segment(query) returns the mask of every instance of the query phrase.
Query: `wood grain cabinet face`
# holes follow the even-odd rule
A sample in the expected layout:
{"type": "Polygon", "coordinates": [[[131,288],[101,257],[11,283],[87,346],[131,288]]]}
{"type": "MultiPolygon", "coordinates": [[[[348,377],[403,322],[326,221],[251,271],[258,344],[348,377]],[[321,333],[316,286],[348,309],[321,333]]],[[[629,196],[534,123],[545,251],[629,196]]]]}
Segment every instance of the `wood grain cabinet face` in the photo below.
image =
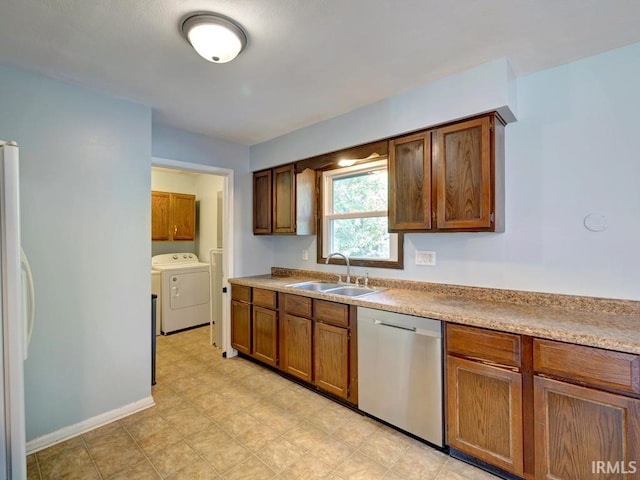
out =
{"type": "Polygon", "coordinates": [[[243,354],[251,355],[251,326],[252,324],[251,305],[247,303],[241,302],[236,300],[232,300],[231,305],[231,346],[243,354]]]}
{"type": "Polygon", "coordinates": [[[170,225],[170,194],[167,192],[152,191],[152,241],[169,241],[171,237],[169,223],[170,225]]]}
{"type": "Polygon", "coordinates": [[[312,320],[288,314],[284,314],[282,318],[283,326],[283,338],[281,338],[281,347],[283,354],[282,370],[290,374],[307,382],[311,383],[313,378],[312,373],[312,320]]]}
{"type": "Polygon", "coordinates": [[[348,329],[317,322],[314,323],[314,347],[313,351],[314,361],[314,381],[315,385],[335,395],[346,399],[349,395],[349,333],[348,329]]]}
{"type": "Polygon", "coordinates": [[[480,328],[461,325],[446,324],[447,352],[472,359],[476,359],[518,369],[521,365],[521,336],[513,334],[480,328]]]}
{"type": "Polygon", "coordinates": [[[291,164],[264,171],[254,173],[253,200],[253,234],[315,235],[316,220],[315,171],[311,169],[296,173],[295,164],[291,164]]]}
{"type": "Polygon", "coordinates": [[[295,184],[295,176],[294,165],[289,165],[273,169],[273,211],[272,215],[273,229],[273,233],[295,233],[296,229],[295,218],[296,213],[295,184]]]}
{"type": "Polygon", "coordinates": [[[535,414],[535,439],[536,479],[563,480],[588,479],[637,479],[639,474],[640,444],[640,400],[604,392],[536,376],[534,382],[535,414]]]}
{"type": "Polygon", "coordinates": [[[166,192],[152,191],[152,241],[193,241],[195,238],[195,195],[166,192]]]}
{"type": "Polygon", "coordinates": [[[522,377],[520,373],[452,356],[447,356],[447,441],[450,446],[511,473],[522,476],[523,472],[522,393],[522,377]]]}
{"type": "Polygon", "coordinates": [[[389,231],[396,231],[427,230],[431,228],[431,131],[389,141],[389,231]]]}
{"type": "Polygon", "coordinates": [[[254,234],[270,234],[272,226],[272,170],[254,173],[253,182],[253,210],[254,214],[253,221],[253,228],[254,234]]]}
{"type": "Polygon", "coordinates": [[[276,311],[258,306],[254,305],[252,316],[252,343],[253,357],[263,362],[272,366],[276,366],[278,362],[278,316],[276,311]]]}
{"type": "Polygon", "coordinates": [[[172,229],[173,235],[172,239],[175,241],[193,241],[195,238],[195,195],[181,194],[171,194],[171,220],[170,229],[172,229]]]}
{"type": "Polygon", "coordinates": [[[534,339],[533,345],[534,351],[534,368],[537,373],[581,383],[603,389],[634,394],[640,394],[640,356],[634,354],[605,350],[599,348],[568,344],[556,341],[538,339],[534,339]]]}
{"type": "Polygon", "coordinates": [[[394,139],[389,142],[389,230],[397,232],[410,231],[504,231],[503,219],[504,215],[504,125],[496,113],[482,117],[445,126],[429,131],[394,139]]]}
{"type": "Polygon", "coordinates": [[[492,187],[492,159],[491,154],[490,117],[482,118],[456,124],[436,130],[437,151],[436,156],[437,186],[436,190],[437,206],[437,225],[439,229],[460,229],[491,228],[493,185],[492,187]]]}

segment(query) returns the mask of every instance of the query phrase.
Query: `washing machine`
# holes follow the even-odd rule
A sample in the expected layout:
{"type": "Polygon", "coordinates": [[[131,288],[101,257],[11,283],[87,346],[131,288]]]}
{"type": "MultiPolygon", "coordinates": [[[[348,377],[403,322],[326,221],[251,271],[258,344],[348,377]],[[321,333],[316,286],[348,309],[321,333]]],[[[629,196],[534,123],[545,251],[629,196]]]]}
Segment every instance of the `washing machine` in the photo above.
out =
{"type": "Polygon", "coordinates": [[[166,335],[181,330],[210,323],[210,306],[211,296],[209,264],[200,262],[195,254],[190,253],[159,254],[152,257],[152,271],[160,272],[161,296],[157,299],[161,300],[162,309],[161,324],[161,332],[166,335]]]}

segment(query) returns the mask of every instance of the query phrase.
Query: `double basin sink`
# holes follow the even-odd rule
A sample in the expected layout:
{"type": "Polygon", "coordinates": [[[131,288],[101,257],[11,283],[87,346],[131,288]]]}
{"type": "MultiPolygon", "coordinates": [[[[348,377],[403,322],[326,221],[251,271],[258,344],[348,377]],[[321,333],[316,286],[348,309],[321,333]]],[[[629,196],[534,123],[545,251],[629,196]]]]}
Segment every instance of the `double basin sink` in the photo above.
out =
{"type": "Polygon", "coordinates": [[[351,284],[326,282],[322,281],[309,281],[300,283],[286,285],[286,287],[294,288],[302,290],[313,291],[324,293],[328,293],[336,295],[340,295],[352,297],[360,297],[386,290],[385,288],[362,287],[351,284]]]}

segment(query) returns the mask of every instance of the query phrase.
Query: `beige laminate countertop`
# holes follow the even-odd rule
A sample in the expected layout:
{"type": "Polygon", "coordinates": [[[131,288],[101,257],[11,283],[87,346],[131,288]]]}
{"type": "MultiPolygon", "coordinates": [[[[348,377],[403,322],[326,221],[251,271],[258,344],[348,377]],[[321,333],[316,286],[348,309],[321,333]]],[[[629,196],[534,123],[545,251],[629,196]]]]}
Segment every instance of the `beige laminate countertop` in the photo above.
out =
{"type": "Polygon", "coordinates": [[[599,310],[598,299],[593,299],[593,304],[587,309],[577,309],[558,306],[542,305],[491,300],[490,289],[484,289],[484,298],[466,298],[460,295],[450,295],[440,292],[392,287],[380,292],[357,298],[296,289],[286,285],[319,278],[299,276],[277,276],[268,274],[263,275],[230,279],[230,284],[261,288],[353,305],[436,319],[449,322],[509,332],[620,351],[640,354],[640,316],[634,306],[635,301],[620,301],[632,304],[631,312],[617,313],[599,310]]]}

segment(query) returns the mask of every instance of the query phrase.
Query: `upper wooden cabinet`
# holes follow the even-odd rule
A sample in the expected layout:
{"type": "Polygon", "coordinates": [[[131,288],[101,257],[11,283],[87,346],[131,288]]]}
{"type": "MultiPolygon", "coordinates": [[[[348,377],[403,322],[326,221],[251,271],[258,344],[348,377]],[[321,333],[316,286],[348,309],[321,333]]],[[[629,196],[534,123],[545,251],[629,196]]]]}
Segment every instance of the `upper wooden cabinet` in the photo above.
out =
{"type": "Polygon", "coordinates": [[[315,233],[315,170],[307,169],[300,173],[296,173],[294,163],[272,169],[254,173],[253,200],[253,228],[254,234],[271,234],[310,235],[315,233]]]}
{"type": "Polygon", "coordinates": [[[151,202],[152,212],[152,241],[169,241],[171,237],[169,225],[170,223],[170,193],[166,192],[152,191],[152,198],[151,202]]]}
{"type": "Polygon", "coordinates": [[[152,191],[152,241],[191,241],[195,240],[195,195],[168,192],[152,191]]]}
{"type": "Polygon", "coordinates": [[[296,199],[294,164],[273,169],[273,194],[272,233],[292,234],[296,232],[296,223],[295,219],[296,213],[296,208],[295,197],[296,199]]]}
{"type": "Polygon", "coordinates": [[[391,230],[422,230],[431,228],[431,131],[389,141],[389,224],[391,230]]]}
{"type": "Polygon", "coordinates": [[[391,140],[389,147],[389,229],[394,232],[411,231],[504,231],[504,192],[503,181],[504,159],[504,123],[495,113],[482,117],[437,128],[433,130],[391,140]]]}
{"type": "Polygon", "coordinates": [[[253,228],[254,234],[271,234],[272,196],[272,170],[266,170],[266,171],[254,173],[253,182],[253,210],[254,214],[253,223],[253,228]]]}

